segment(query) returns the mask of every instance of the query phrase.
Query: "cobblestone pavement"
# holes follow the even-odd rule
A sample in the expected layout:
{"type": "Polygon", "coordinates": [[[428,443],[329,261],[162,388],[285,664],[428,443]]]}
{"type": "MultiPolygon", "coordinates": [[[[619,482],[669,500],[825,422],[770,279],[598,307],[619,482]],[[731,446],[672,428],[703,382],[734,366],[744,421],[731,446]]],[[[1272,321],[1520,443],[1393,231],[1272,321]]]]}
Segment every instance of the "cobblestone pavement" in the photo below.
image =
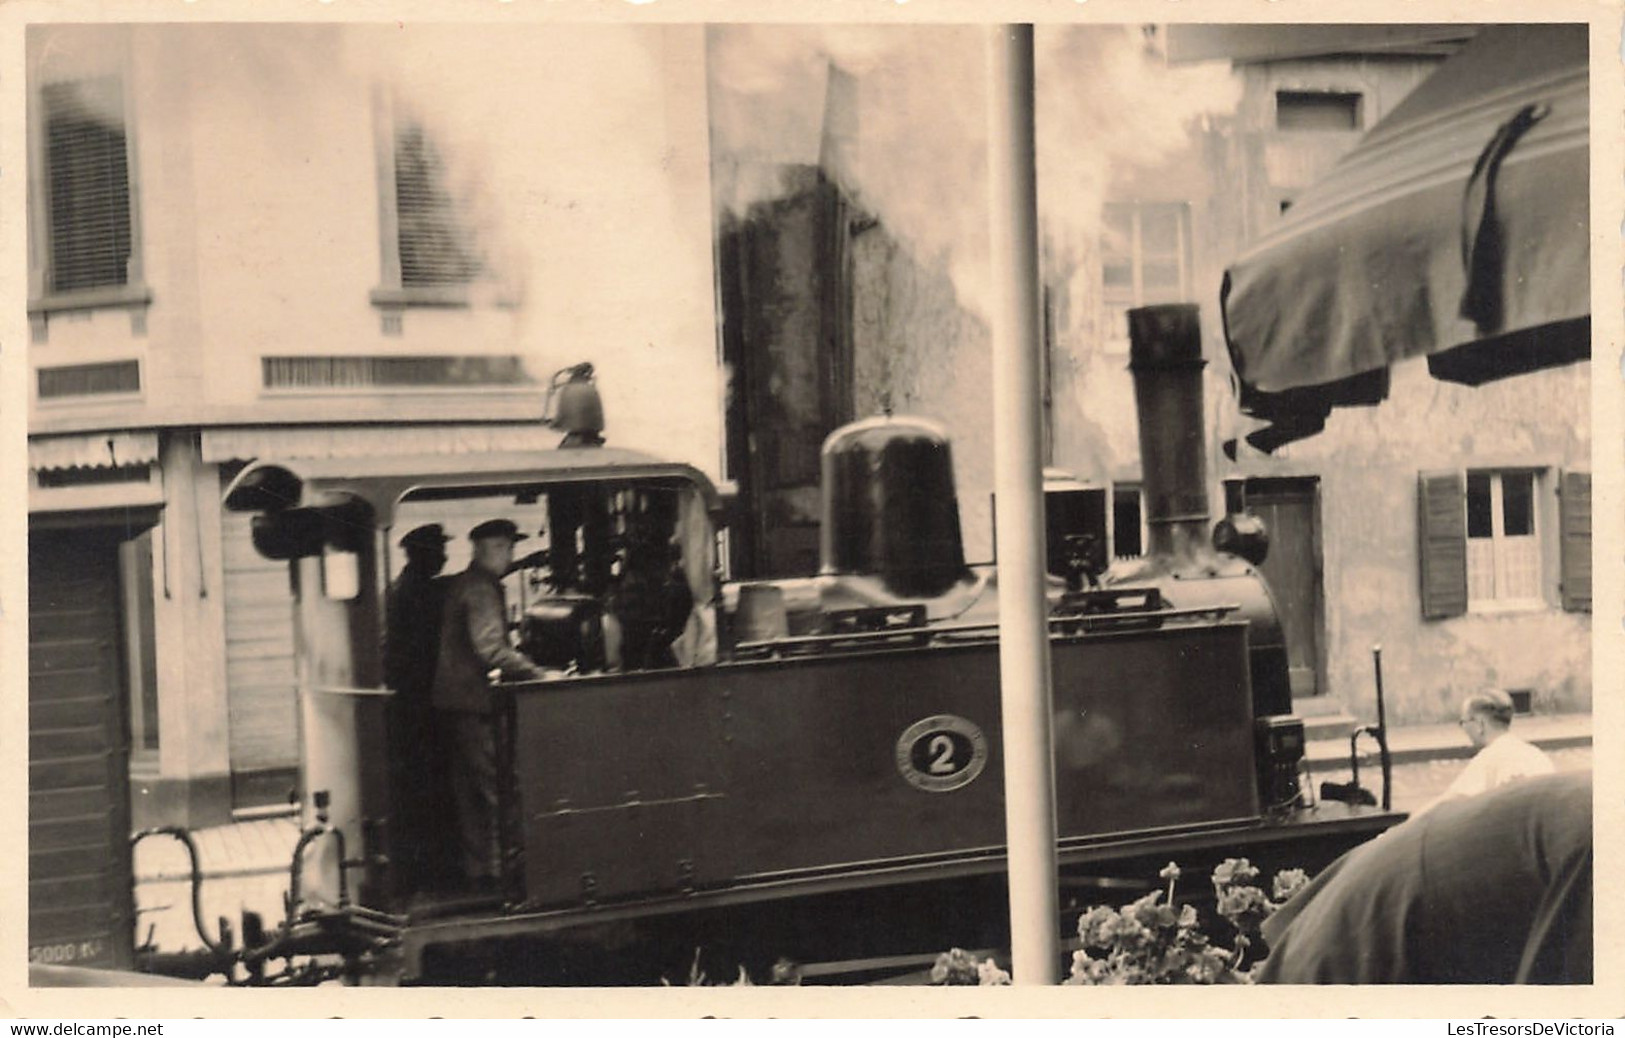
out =
{"type": "MultiPolygon", "coordinates": [[[[1413,811],[1423,806],[1443,792],[1468,763],[1467,758],[1422,761],[1395,765],[1392,770],[1393,791],[1392,804],[1396,810],[1413,811]]],[[[1588,746],[1553,751],[1548,754],[1559,771],[1588,769],[1592,766],[1592,748],[1588,746]]],[[[1362,785],[1380,797],[1381,793],[1380,767],[1374,756],[1361,760],[1359,774],[1362,785]]],[[[1350,776],[1348,767],[1328,768],[1323,766],[1314,770],[1313,783],[1317,792],[1321,781],[1347,782],[1350,776]]]]}

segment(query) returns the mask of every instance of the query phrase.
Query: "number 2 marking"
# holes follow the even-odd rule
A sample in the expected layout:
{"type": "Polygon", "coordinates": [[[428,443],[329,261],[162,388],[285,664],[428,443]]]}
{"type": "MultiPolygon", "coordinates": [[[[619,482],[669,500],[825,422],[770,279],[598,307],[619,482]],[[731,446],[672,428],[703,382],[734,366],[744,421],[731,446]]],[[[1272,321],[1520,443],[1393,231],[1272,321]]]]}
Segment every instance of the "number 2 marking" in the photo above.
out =
{"type": "Polygon", "coordinates": [[[933,737],[929,745],[929,749],[934,755],[931,760],[928,767],[931,774],[949,774],[957,770],[952,758],[954,748],[952,740],[946,734],[938,734],[933,737]]]}

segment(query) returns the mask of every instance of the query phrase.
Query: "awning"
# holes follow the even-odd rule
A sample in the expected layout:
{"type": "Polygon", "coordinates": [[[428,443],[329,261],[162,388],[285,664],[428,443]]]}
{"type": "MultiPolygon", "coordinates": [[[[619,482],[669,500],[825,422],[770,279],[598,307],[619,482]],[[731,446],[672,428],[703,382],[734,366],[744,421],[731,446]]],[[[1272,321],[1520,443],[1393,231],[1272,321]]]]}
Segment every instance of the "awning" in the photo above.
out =
{"type": "Polygon", "coordinates": [[[149,464],[158,459],[158,437],[155,431],[118,431],[56,436],[35,436],[28,438],[28,467],[35,472],[79,468],[110,468],[149,464]]]}
{"type": "Polygon", "coordinates": [[[1472,385],[1585,359],[1590,356],[1588,36],[1586,25],[1505,25],[1488,27],[1401,103],[1323,180],[1296,201],[1282,225],[1239,258],[1226,273],[1222,296],[1225,331],[1245,413],[1277,423],[1247,439],[1266,450],[1320,430],[1332,406],[1370,405],[1385,398],[1390,364],[1426,354],[1434,377],[1472,385]]]}
{"type": "Polygon", "coordinates": [[[204,430],[200,452],[203,462],[214,463],[269,458],[292,460],[400,455],[494,454],[556,449],[563,435],[557,430],[536,422],[480,425],[395,426],[389,425],[296,427],[235,427],[204,430]]]}

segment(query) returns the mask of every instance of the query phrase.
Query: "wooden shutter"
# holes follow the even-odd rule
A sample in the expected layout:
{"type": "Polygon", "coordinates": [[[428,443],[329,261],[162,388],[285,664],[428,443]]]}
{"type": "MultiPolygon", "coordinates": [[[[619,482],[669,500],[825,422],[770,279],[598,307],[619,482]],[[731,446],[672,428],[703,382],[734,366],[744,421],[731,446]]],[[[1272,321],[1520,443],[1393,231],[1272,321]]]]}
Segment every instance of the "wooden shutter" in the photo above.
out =
{"type": "Polygon", "coordinates": [[[50,290],[60,292],[128,284],[132,246],[131,199],[121,83],[115,76],[48,84],[42,88],[50,234],[50,290]]]}
{"type": "Polygon", "coordinates": [[[1424,472],[1420,474],[1418,493],[1419,512],[1418,516],[1421,602],[1423,618],[1437,619],[1463,615],[1467,609],[1465,482],[1460,471],[1424,472]]]}
{"type": "Polygon", "coordinates": [[[264,559],[252,546],[250,515],[232,512],[222,515],[223,588],[230,767],[234,774],[292,770],[299,762],[294,625],[287,564],[264,559]]]}
{"type": "Polygon", "coordinates": [[[444,162],[422,127],[414,122],[402,122],[395,134],[395,177],[398,243],[402,287],[457,285],[470,283],[483,269],[465,207],[450,192],[444,162]]]}
{"type": "Polygon", "coordinates": [[[1588,612],[1592,610],[1591,521],[1591,473],[1570,471],[1562,474],[1559,492],[1560,530],[1560,590],[1564,611],[1588,612]]]}

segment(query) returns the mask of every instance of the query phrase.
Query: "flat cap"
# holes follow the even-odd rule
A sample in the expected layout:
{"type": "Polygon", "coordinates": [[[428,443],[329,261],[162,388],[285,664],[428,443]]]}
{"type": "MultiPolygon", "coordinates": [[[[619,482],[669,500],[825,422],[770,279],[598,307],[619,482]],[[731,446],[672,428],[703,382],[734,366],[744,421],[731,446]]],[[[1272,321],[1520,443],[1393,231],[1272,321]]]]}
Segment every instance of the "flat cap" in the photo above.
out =
{"type": "Polygon", "coordinates": [[[452,538],[445,534],[442,525],[437,523],[418,526],[402,537],[399,543],[402,547],[441,547],[452,538]]]}
{"type": "Polygon", "coordinates": [[[492,519],[479,524],[470,531],[469,538],[474,541],[486,539],[506,538],[511,541],[517,541],[525,539],[529,536],[519,532],[516,523],[506,519],[492,519]]]}

